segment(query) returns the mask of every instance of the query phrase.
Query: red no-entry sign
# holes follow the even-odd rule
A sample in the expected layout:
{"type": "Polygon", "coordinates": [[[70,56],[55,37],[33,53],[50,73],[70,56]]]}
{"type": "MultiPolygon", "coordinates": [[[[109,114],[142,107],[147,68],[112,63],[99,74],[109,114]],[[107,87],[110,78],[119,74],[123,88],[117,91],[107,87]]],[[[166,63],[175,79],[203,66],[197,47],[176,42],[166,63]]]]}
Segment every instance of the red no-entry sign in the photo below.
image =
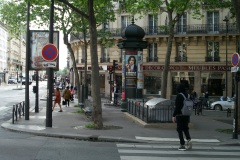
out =
{"type": "Polygon", "coordinates": [[[57,47],[53,44],[48,44],[44,46],[42,50],[42,56],[44,60],[49,61],[54,61],[58,56],[58,51],[57,47]]]}

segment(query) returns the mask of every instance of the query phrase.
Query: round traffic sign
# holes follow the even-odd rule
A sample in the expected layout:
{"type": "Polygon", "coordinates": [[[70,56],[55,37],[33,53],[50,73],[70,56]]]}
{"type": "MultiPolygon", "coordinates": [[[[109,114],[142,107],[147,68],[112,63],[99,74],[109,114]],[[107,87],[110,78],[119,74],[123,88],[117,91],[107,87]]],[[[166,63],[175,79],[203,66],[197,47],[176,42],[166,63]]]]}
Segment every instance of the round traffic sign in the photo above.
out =
{"type": "Polygon", "coordinates": [[[44,60],[49,61],[54,61],[58,56],[58,51],[57,47],[53,44],[47,44],[43,47],[42,52],[42,56],[44,60]]]}
{"type": "Polygon", "coordinates": [[[239,54],[237,53],[233,53],[232,58],[232,64],[233,66],[237,66],[239,62],[239,54]]]}

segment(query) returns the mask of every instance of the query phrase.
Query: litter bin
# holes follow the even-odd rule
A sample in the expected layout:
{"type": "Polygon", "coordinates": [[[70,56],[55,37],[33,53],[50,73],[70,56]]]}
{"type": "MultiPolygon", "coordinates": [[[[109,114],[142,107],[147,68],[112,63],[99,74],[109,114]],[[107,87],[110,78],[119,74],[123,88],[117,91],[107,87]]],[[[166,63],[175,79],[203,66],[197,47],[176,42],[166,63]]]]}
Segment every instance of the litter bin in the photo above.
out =
{"type": "Polygon", "coordinates": [[[154,98],[147,101],[144,106],[147,108],[148,108],[148,114],[147,116],[148,122],[171,122],[172,118],[173,110],[174,110],[174,106],[171,100],[163,98],[154,98]]]}

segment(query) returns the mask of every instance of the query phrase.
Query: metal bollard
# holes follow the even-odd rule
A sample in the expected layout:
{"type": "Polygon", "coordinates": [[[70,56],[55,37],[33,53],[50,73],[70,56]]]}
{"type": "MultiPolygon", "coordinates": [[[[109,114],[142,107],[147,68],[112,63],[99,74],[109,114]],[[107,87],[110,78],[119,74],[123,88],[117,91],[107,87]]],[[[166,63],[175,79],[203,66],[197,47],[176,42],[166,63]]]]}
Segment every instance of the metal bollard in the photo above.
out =
{"type": "Polygon", "coordinates": [[[227,110],[227,117],[230,117],[231,115],[231,109],[229,107],[227,110]]]}
{"type": "Polygon", "coordinates": [[[13,105],[12,114],[12,124],[14,124],[14,117],[15,109],[15,105],[13,105]]]}

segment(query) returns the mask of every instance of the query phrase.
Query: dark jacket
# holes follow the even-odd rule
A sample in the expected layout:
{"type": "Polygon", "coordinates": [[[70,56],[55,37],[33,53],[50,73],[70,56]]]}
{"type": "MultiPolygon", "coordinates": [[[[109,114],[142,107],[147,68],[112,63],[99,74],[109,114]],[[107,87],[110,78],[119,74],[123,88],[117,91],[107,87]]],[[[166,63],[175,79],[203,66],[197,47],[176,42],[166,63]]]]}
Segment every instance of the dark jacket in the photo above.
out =
{"type": "Polygon", "coordinates": [[[186,96],[185,97],[188,97],[188,95],[186,91],[186,86],[183,84],[179,84],[177,88],[178,94],[177,95],[175,101],[175,108],[173,113],[173,117],[177,116],[175,115],[180,115],[182,114],[181,110],[183,106],[184,97],[182,95],[178,93],[181,93],[182,93],[186,96]]]}

